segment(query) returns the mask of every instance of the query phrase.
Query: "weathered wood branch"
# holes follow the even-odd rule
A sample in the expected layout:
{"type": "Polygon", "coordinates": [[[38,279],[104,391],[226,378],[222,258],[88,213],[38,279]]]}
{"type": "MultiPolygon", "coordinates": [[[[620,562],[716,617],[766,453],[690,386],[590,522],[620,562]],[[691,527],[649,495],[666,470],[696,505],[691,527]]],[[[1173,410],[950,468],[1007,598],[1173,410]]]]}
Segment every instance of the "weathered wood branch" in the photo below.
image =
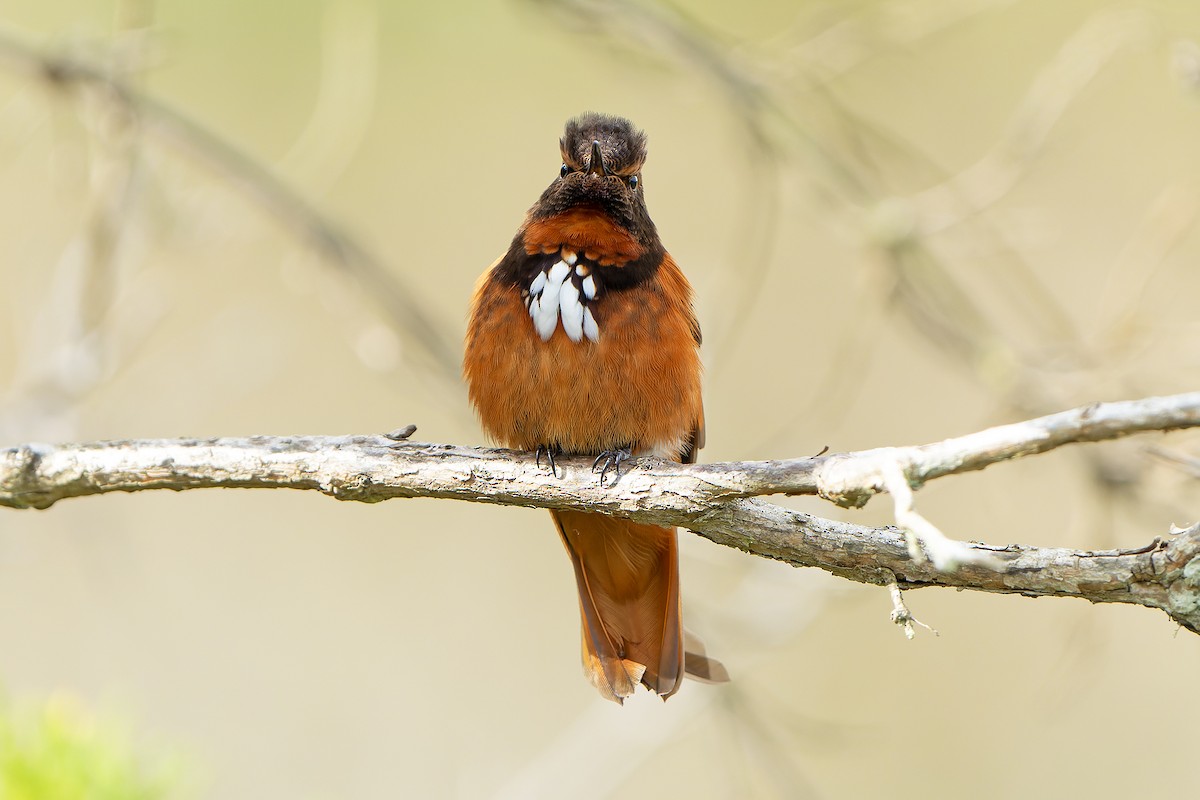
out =
{"type": "Polygon", "coordinates": [[[314,436],[122,441],[54,446],[30,444],[0,452],[0,505],[16,508],[47,508],[62,499],[118,491],[212,488],[287,488],[317,490],[341,500],[373,502],[400,497],[430,497],[545,508],[570,507],[690,529],[717,543],[801,566],[817,567],[854,581],[905,588],[940,586],[1035,596],[1079,597],[1094,602],[1123,602],[1159,608],[1188,629],[1200,633],[1200,525],[1132,550],[1105,551],[952,543],[967,552],[987,556],[985,563],[957,554],[953,571],[913,555],[912,544],[900,528],[870,528],[811,516],[756,499],[766,494],[818,494],[846,505],[861,505],[870,495],[884,490],[897,468],[909,485],[1077,442],[1093,442],[1139,432],[1200,426],[1200,392],[1127,402],[1100,404],[991,429],[933,444],[789,460],[682,465],[644,458],[627,467],[616,482],[602,487],[590,470],[590,459],[560,459],[561,474],[555,477],[536,467],[529,453],[399,441],[383,436],[314,436]]]}

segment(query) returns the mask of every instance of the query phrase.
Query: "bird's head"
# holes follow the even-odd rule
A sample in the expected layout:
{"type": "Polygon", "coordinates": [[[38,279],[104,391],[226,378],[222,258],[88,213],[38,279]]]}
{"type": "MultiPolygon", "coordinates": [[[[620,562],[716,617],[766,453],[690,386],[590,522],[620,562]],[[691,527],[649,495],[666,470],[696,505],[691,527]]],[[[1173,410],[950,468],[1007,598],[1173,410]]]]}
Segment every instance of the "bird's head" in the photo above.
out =
{"type": "Polygon", "coordinates": [[[655,235],[645,204],[641,170],[646,157],[646,135],[624,118],[589,112],[567,122],[560,144],[562,164],[558,175],[542,195],[532,211],[532,219],[546,219],[576,208],[590,208],[606,215],[614,223],[643,242],[655,235]]]}

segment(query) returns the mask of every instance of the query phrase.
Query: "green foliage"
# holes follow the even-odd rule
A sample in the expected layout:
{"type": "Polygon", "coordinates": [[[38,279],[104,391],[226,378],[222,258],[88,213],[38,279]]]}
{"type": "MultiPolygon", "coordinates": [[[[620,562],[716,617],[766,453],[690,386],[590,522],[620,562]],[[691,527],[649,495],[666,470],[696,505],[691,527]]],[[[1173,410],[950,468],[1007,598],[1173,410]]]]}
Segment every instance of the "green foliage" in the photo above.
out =
{"type": "Polygon", "coordinates": [[[156,800],[167,797],[169,791],[178,781],[178,764],[165,762],[148,767],[134,753],[124,733],[114,724],[96,719],[69,698],[56,696],[38,707],[15,709],[8,703],[0,702],[0,800],[156,800]]]}

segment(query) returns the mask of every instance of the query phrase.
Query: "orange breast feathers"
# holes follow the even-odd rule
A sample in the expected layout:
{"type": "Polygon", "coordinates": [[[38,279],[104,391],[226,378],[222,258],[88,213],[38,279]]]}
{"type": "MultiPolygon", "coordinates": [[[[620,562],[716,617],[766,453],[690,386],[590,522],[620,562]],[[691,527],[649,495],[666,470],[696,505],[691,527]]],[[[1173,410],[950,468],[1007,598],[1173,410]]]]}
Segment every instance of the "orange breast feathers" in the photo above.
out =
{"type": "MultiPolygon", "coordinates": [[[[671,256],[665,255],[652,277],[630,288],[605,293],[591,307],[599,332],[598,340],[573,341],[560,325],[546,341],[536,332],[520,288],[498,277],[495,265],[483,276],[475,292],[469,320],[464,367],[471,397],[487,433],[504,446],[529,450],[542,446],[559,446],[565,453],[590,454],[630,446],[635,453],[651,453],[678,461],[702,424],[701,366],[690,287],[671,256]]],[[[584,251],[595,228],[563,228],[576,237],[565,243],[584,251]]]]}
{"type": "Polygon", "coordinates": [[[577,207],[546,219],[530,222],[526,227],[524,237],[527,253],[545,252],[551,253],[565,246],[584,254],[586,258],[603,266],[622,265],[643,255],[645,249],[628,232],[616,226],[602,215],[586,207],[577,207]]]}

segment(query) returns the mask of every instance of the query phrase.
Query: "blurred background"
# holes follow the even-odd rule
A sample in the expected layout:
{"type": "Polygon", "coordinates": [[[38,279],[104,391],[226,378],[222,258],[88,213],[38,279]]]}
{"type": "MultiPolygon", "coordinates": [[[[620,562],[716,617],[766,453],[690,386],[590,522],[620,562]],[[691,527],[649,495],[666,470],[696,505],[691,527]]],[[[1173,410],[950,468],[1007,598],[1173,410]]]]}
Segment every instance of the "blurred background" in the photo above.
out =
{"type": "MultiPolygon", "coordinates": [[[[866,0],[851,2],[532,0],[473,4],[327,0],[101,0],[6,0],[0,21],[0,425],[3,443],[150,437],[384,432],[414,422],[421,441],[483,443],[456,372],[472,283],[509,242],[525,211],[557,173],[562,122],[585,109],[628,115],[650,135],[645,190],[662,238],[694,283],[705,340],[708,461],[780,457],[926,442],[1089,402],[1194,390],[1200,372],[1200,5],[1190,1],[866,0]]],[[[1110,797],[1164,795],[1192,783],[1200,641],[1152,610],[941,591],[909,592],[912,612],[941,632],[907,641],[890,621],[887,591],[748,557],[682,533],[685,618],[736,678],[725,688],[689,684],[665,706],[644,694],[622,708],[602,701],[581,675],[574,576],[545,512],[429,501],[341,505],[314,493],[193,492],[79,499],[43,512],[0,513],[0,682],[14,707],[120,720],[122,752],[154,774],[175,763],[167,795],[212,798],[574,797],[1110,797]]],[[[1178,434],[1068,449],[933,483],[918,494],[919,509],[955,538],[1087,548],[1136,546],[1200,517],[1196,477],[1163,457],[1200,454],[1200,437],[1178,434]]],[[[849,512],[811,498],[782,501],[822,516],[886,525],[888,502],[849,512]]]]}

